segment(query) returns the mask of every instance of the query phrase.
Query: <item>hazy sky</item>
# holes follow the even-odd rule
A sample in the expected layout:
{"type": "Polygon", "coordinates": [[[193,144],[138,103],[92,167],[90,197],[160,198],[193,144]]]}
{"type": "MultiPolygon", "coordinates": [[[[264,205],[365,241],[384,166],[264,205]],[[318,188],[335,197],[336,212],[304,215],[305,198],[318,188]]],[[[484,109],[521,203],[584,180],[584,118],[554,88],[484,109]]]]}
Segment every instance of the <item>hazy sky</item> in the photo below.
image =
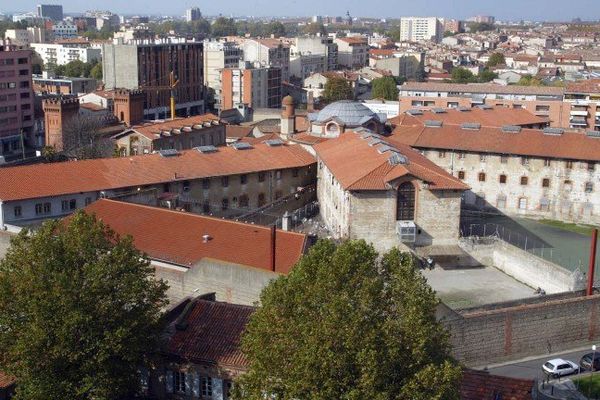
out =
{"type": "MultiPolygon", "coordinates": [[[[274,15],[280,16],[287,15],[309,16],[314,15],[343,15],[347,10],[354,16],[388,17],[392,18],[411,15],[426,15],[465,18],[478,14],[495,15],[498,19],[557,20],[563,21],[578,17],[589,20],[600,20],[600,0],[407,0],[227,0],[213,1],[178,0],[45,0],[51,4],[62,4],[65,12],[80,12],[90,9],[107,9],[119,13],[127,13],[175,15],[183,15],[186,8],[195,5],[201,8],[202,12],[207,15],[253,15],[257,16],[274,15]]],[[[31,11],[40,0],[0,0],[0,12],[13,11],[31,11]]]]}

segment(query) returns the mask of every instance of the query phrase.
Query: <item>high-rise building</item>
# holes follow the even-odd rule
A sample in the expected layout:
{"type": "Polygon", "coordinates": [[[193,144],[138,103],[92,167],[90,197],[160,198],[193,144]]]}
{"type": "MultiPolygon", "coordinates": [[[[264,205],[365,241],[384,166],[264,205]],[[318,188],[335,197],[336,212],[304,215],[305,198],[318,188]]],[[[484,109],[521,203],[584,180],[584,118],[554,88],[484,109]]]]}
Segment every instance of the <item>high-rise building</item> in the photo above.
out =
{"type": "Polygon", "coordinates": [[[283,81],[289,81],[290,65],[290,46],[278,39],[269,38],[267,39],[251,39],[245,40],[243,46],[244,60],[253,63],[258,63],[262,66],[267,67],[280,67],[283,81]]]}
{"type": "Polygon", "coordinates": [[[228,41],[214,41],[206,40],[204,43],[204,55],[203,59],[204,65],[204,83],[208,91],[207,100],[217,108],[220,104],[221,80],[221,70],[225,68],[234,68],[238,67],[243,55],[243,52],[237,43],[228,41]]]}
{"type": "Polygon", "coordinates": [[[493,16],[479,15],[469,19],[470,22],[481,23],[490,24],[494,24],[495,22],[495,17],[493,16]]]}
{"type": "Polygon", "coordinates": [[[0,155],[6,159],[12,156],[20,156],[22,152],[22,143],[27,148],[37,147],[38,141],[33,137],[34,113],[34,99],[32,85],[32,74],[31,65],[32,51],[19,49],[7,42],[0,42],[0,155]]]}
{"type": "Polygon", "coordinates": [[[221,110],[236,108],[240,107],[244,105],[254,108],[278,108],[281,106],[282,94],[282,85],[281,68],[274,67],[255,68],[247,65],[240,68],[226,68],[222,70],[221,106],[221,110]]]}
{"type": "Polygon", "coordinates": [[[413,42],[429,41],[440,42],[443,36],[443,24],[441,20],[436,17],[402,17],[400,23],[400,41],[415,41],[413,42]]]}
{"type": "Polygon", "coordinates": [[[61,21],[63,18],[63,9],[62,5],[46,4],[37,5],[37,16],[41,18],[46,18],[50,19],[54,21],[61,21]]]}
{"type": "Polygon", "coordinates": [[[199,20],[202,16],[200,9],[197,7],[193,7],[186,10],[186,14],[185,17],[187,22],[191,22],[194,21],[199,20]]]}
{"type": "Polygon", "coordinates": [[[122,40],[103,45],[103,69],[105,88],[109,90],[114,89],[143,89],[146,94],[144,112],[147,119],[153,119],[166,118],[170,116],[170,104],[171,90],[169,86],[172,72],[178,84],[174,89],[176,104],[177,116],[190,116],[204,113],[204,97],[203,42],[188,42],[184,40],[164,40],[153,42],[146,40],[135,40],[125,44],[122,40]]]}

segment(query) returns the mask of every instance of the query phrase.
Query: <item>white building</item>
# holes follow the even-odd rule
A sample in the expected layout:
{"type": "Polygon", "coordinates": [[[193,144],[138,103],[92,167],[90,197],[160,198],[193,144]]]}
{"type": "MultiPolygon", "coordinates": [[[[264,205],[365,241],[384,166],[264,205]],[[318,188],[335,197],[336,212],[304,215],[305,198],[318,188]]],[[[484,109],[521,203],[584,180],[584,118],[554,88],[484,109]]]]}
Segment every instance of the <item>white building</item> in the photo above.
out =
{"type": "Polygon", "coordinates": [[[436,17],[402,17],[400,23],[400,41],[407,41],[419,42],[424,41],[433,41],[438,43],[442,40],[443,34],[443,24],[441,20],[436,17]]]}
{"type": "Polygon", "coordinates": [[[369,50],[368,42],[366,38],[359,36],[349,36],[351,37],[336,38],[335,41],[338,47],[338,64],[341,66],[352,69],[360,68],[368,65],[369,59],[368,48],[369,50]]]}
{"type": "Polygon", "coordinates": [[[277,67],[281,68],[282,81],[289,81],[290,71],[290,46],[278,39],[249,39],[244,41],[243,48],[244,60],[253,63],[259,63],[261,67],[277,67]]]}
{"type": "Polygon", "coordinates": [[[55,39],[71,39],[76,38],[78,33],[77,26],[73,24],[66,22],[58,22],[53,25],[52,30],[55,39]]]}
{"type": "Polygon", "coordinates": [[[338,46],[332,38],[324,36],[312,36],[308,37],[297,37],[294,44],[290,48],[290,75],[303,79],[314,73],[336,70],[338,66],[338,46]]]}
{"type": "Polygon", "coordinates": [[[88,44],[77,43],[61,44],[31,43],[31,47],[39,54],[45,64],[65,65],[71,61],[78,60],[85,62],[96,60],[100,61],[102,52],[101,49],[93,48],[88,44]]]}
{"type": "Polygon", "coordinates": [[[10,29],[6,30],[5,35],[5,39],[10,39],[11,43],[17,46],[25,47],[29,47],[33,43],[44,43],[46,40],[45,30],[41,28],[37,27],[29,27],[26,29],[10,29]]]}
{"type": "Polygon", "coordinates": [[[197,7],[193,7],[186,10],[186,14],[185,16],[186,22],[191,22],[199,20],[202,16],[200,9],[197,7]]]}
{"type": "Polygon", "coordinates": [[[236,42],[205,40],[203,49],[204,77],[204,84],[209,90],[209,94],[211,94],[216,105],[220,104],[221,78],[221,71],[225,68],[237,68],[242,60],[243,56],[242,50],[236,42]]]}

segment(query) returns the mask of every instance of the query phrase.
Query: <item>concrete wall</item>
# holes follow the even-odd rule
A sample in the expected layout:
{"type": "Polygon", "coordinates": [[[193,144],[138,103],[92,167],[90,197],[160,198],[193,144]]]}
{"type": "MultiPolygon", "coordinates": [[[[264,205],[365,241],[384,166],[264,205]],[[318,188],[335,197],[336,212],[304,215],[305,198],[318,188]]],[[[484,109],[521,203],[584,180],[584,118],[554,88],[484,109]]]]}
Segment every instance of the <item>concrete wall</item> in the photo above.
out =
{"type": "Polygon", "coordinates": [[[116,88],[138,89],[140,83],[139,80],[138,61],[137,46],[131,45],[123,45],[105,44],[102,51],[103,59],[102,58],[103,68],[103,80],[108,90],[116,88]]]}
{"type": "Polygon", "coordinates": [[[217,301],[248,305],[252,305],[259,300],[261,291],[272,279],[277,278],[279,274],[265,270],[243,266],[238,264],[228,263],[210,259],[205,259],[188,269],[174,267],[153,263],[155,267],[155,276],[166,281],[169,286],[167,294],[170,304],[176,304],[187,296],[194,296],[204,293],[215,292],[217,301]]]}
{"type": "Polygon", "coordinates": [[[537,299],[536,303],[523,305],[515,304],[505,308],[472,310],[459,315],[444,317],[442,321],[450,331],[454,357],[471,367],[488,365],[492,363],[533,355],[547,354],[590,344],[598,339],[600,330],[598,318],[600,311],[600,295],[586,297],[573,295],[569,297],[545,298],[537,299]]]}
{"type": "Polygon", "coordinates": [[[585,287],[585,278],[579,273],[573,272],[502,241],[488,238],[484,244],[474,244],[467,240],[461,240],[460,245],[468,254],[482,264],[495,267],[518,280],[534,288],[540,287],[548,294],[580,290],[585,287]]]}

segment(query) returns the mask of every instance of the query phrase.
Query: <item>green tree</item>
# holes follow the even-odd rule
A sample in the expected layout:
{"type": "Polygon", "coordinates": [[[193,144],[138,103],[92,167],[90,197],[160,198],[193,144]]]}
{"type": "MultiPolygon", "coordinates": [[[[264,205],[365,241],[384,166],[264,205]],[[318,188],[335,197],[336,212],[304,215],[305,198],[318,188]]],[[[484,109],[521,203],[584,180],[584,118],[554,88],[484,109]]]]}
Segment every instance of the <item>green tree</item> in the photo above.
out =
{"type": "Polygon", "coordinates": [[[518,81],[517,85],[522,86],[543,86],[544,84],[542,80],[529,74],[526,74],[518,81]]]}
{"type": "Polygon", "coordinates": [[[303,33],[310,35],[318,35],[316,34],[326,35],[327,31],[325,27],[322,23],[308,23],[303,29],[303,33]]]}
{"type": "Polygon", "coordinates": [[[351,82],[344,78],[340,77],[333,76],[328,78],[324,86],[322,97],[325,102],[333,102],[341,100],[350,100],[354,99],[354,91],[351,82]]]}
{"type": "Polygon", "coordinates": [[[215,20],[211,28],[213,36],[218,37],[229,36],[237,34],[237,30],[236,25],[233,19],[229,18],[220,17],[215,20]]]}
{"type": "Polygon", "coordinates": [[[90,72],[90,77],[91,77],[99,81],[103,79],[103,75],[102,64],[100,63],[96,63],[98,64],[94,65],[90,72]]]}
{"type": "Polygon", "coordinates": [[[384,77],[375,79],[372,82],[372,99],[382,99],[386,100],[397,101],[399,93],[397,86],[396,81],[393,77],[389,76],[384,77]]]}
{"type": "Polygon", "coordinates": [[[467,25],[471,33],[472,32],[478,32],[491,31],[495,29],[495,27],[493,24],[485,23],[480,23],[472,22],[467,25]]]}
{"type": "Polygon", "coordinates": [[[490,56],[488,61],[486,65],[487,65],[488,68],[491,67],[504,64],[506,63],[505,56],[501,53],[496,52],[490,56]]]}
{"type": "Polygon", "coordinates": [[[379,260],[374,248],[363,241],[347,241],[337,247],[330,241],[319,241],[287,276],[282,276],[268,285],[261,295],[260,306],[252,316],[242,340],[242,348],[249,360],[249,370],[237,380],[235,399],[261,400],[267,398],[279,400],[290,399],[343,399],[458,400],[457,386],[462,372],[450,356],[449,334],[434,317],[438,302],[434,292],[414,265],[412,256],[394,248],[379,260]]]}
{"type": "Polygon", "coordinates": [[[487,69],[484,69],[478,76],[478,81],[484,83],[489,82],[497,78],[498,74],[487,69]]]}
{"type": "Polygon", "coordinates": [[[13,239],[4,260],[0,262],[0,369],[15,376],[18,382],[16,399],[51,399],[101,400],[130,398],[138,391],[139,382],[138,369],[146,363],[146,355],[154,349],[162,329],[161,310],[166,304],[166,283],[153,279],[153,269],[147,259],[134,248],[131,237],[121,238],[94,217],[80,211],[74,215],[68,224],[58,221],[47,222],[35,231],[24,230],[13,239]]]}
{"type": "Polygon", "coordinates": [[[265,36],[270,36],[272,35],[277,38],[281,37],[286,35],[286,31],[285,27],[281,22],[277,21],[269,23],[266,27],[265,32],[265,36]]]}
{"type": "Polygon", "coordinates": [[[73,60],[66,64],[65,65],[64,72],[64,76],[73,77],[83,77],[85,73],[85,70],[86,66],[84,62],[79,60],[73,60]]]}
{"type": "Polygon", "coordinates": [[[476,80],[475,76],[473,74],[470,70],[460,67],[458,67],[453,69],[451,74],[452,78],[452,82],[457,83],[468,83],[475,82],[476,80]]]}

